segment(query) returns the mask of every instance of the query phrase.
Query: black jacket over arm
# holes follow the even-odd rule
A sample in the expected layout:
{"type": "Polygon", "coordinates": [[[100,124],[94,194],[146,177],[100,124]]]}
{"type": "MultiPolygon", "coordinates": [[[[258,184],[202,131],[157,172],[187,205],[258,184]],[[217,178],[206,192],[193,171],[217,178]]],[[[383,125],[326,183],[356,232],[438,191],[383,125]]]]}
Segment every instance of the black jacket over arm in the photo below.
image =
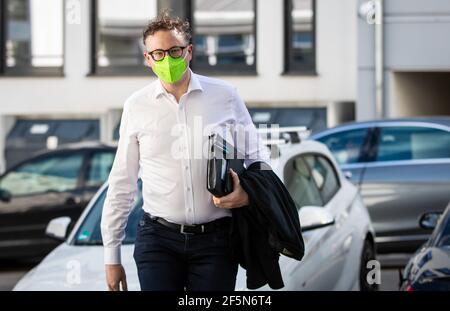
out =
{"type": "Polygon", "coordinates": [[[256,162],[251,165],[239,176],[241,185],[249,197],[249,206],[232,209],[233,223],[231,230],[232,252],[239,263],[247,272],[247,287],[252,290],[268,284],[272,289],[278,289],[284,286],[278,262],[279,256],[281,254],[300,260],[304,257],[304,242],[302,236],[300,223],[296,206],[289,193],[282,182],[265,162],[256,162]]]}

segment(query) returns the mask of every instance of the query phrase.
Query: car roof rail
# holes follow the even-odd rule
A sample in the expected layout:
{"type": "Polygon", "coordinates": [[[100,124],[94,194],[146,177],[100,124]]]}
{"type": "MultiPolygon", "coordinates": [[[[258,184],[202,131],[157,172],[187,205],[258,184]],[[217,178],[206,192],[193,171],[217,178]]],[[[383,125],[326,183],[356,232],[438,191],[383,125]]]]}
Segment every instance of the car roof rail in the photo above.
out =
{"type": "Polygon", "coordinates": [[[273,126],[269,127],[263,127],[257,128],[258,134],[263,134],[271,137],[267,139],[263,139],[264,144],[269,145],[278,145],[291,143],[292,144],[296,144],[300,143],[304,139],[305,139],[310,135],[311,131],[305,126],[298,126],[284,127],[273,126]]]}

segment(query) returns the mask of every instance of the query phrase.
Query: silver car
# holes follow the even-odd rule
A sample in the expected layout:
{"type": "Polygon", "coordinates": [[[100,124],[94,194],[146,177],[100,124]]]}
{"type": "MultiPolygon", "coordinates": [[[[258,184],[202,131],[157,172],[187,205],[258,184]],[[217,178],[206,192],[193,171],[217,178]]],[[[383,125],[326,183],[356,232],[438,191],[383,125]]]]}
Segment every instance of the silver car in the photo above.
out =
{"type": "Polygon", "coordinates": [[[316,134],[310,138],[323,142],[332,152],[344,173],[360,190],[371,217],[377,236],[378,253],[405,252],[413,252],[428,239],[431,231],[419,227],[418,220],[426,212],[443,211],[450,200],[450,117],[426,117],[421,118],[395,119],[345,124],[316,134]]]}

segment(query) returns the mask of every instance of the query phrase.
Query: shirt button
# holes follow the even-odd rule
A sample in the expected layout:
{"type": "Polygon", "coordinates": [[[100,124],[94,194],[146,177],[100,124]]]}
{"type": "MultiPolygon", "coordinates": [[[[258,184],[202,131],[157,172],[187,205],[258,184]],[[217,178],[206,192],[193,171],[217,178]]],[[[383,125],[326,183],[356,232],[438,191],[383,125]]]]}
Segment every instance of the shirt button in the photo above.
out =
{"type": "Polygon", "coordinates": [[[189,192],[191,189],[192,188],[188,187],[185,189],[189,192]]]}
{"type": "Polygon", "coordinates": [[[189,168],[189,166],[185,166],[185,169],[188,170],[189,168]]]}

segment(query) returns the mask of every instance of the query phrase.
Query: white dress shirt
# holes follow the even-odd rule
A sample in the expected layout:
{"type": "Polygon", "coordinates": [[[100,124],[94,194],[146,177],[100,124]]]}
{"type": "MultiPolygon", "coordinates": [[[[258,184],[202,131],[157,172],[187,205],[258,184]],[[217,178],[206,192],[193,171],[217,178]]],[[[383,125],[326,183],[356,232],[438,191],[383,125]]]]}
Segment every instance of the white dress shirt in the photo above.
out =
{"type": "Polygon", "coordinates": [[[137,179],[142,178],[143,211],[178,224],[198,224],[207,222],[226,216],[231,216],[231,210],[219,208],[213,204],[212,195],[206,190],[206,167],[208,135],[215,131],[221,130],[223,135],[241,131],[237,137],[243,136],[242,128],[245,127],[247,141],[245,146],[234,142],[241,154],[245,155],[244,164],[248,167],[253,161],[264,161],[269,163],[269,152],[257,134],[245,104],[238,94],[236,88],[223,81],[194,74],[192,70],[187,92],[180,99],[178,103],[173,95],[169,94],[158,80],[132,94],[125,102],[121,119],[119,140],[116,154],[108,180],[109,185],[103,208],[101,226],[106,264],[116,264],[121,262],[120,247],[124,237],[126,224],[137,193],[137,179]]]}

